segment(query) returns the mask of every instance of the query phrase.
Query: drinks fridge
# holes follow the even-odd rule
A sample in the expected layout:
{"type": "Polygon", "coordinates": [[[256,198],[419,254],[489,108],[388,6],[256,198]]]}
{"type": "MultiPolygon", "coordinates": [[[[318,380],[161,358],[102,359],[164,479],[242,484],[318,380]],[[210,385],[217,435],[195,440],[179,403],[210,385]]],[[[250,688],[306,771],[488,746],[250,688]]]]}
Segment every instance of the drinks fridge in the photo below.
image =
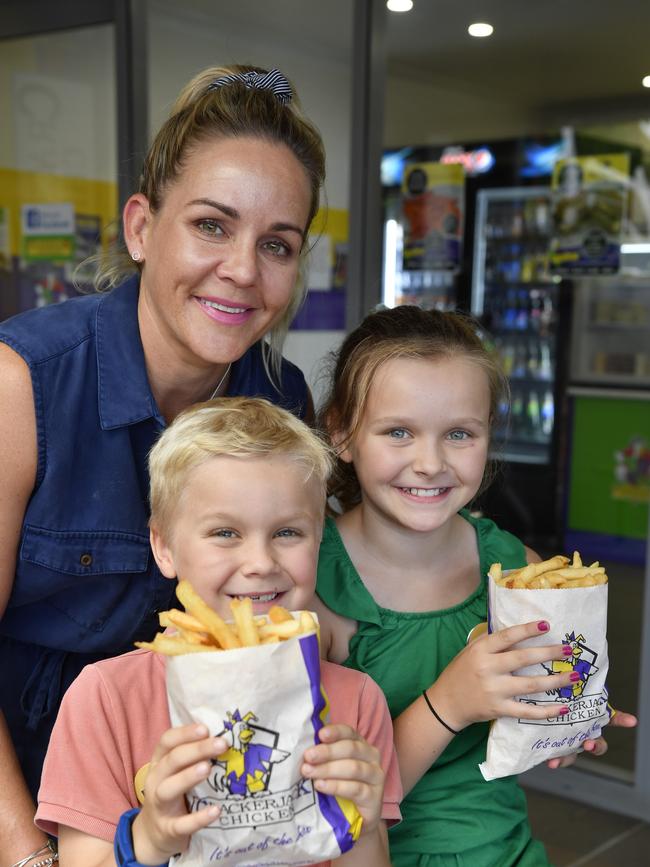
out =
{"type": "Polygon", "coordinates": [[[553,545],[560,528],[560,504],[557,499],[558,413],[565,375],[568,339],[568,312],[563,284],[548,275],[548,253],[552,228],[550,187],[521,187],[504,189],[487,189],[478,191],[474,245],[471,310],[491,335],[503,369],[509,378],[511,393],[511,409],[509,419],[504,415],[497,430],[495,456],[501,465],[497,479],[482,505],[487,514],[531,544],[553,545]]]}
{"type": "Polygon", "coordinates": [[[573,283],[575,297],[569,393],[567,487],[564,538],[566,550],[578,548],[593,559],[642,564],[645,558],[650,492],[650,256],[650,245],[645,244],[622,244],[620,275],[586,277],[573,283]]]}

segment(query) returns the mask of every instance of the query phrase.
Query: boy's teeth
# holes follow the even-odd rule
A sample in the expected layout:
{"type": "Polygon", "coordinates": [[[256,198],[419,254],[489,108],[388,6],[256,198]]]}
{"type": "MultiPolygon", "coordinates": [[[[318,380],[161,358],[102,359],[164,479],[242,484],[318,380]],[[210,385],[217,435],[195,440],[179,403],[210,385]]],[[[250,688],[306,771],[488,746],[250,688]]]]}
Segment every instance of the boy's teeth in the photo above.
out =
{"type": "Polygon", "coordinates": [[[441,487],[443,488],[433,488],[429,489],[415,488],[404,488],[408,493],[414,496],[425,497],[437,496],[441,494],[447,488],[441,487]]]}
{"type": "Polygon", "coordinates": [[[203,299],[203,303],[209,306],[224,312],[231,313],[243,313],[247,308],[232,307],[221,304],[212,301],[204,300],[203,299]]]}
{"type": "Polygon", "coordinates": [[[266,602],[273,601],[279,595],[276,591],[272,593],[263,594],[257,595],[241,595],[237,597],[240,601],[247,598],[255,602],[266,602]]]}

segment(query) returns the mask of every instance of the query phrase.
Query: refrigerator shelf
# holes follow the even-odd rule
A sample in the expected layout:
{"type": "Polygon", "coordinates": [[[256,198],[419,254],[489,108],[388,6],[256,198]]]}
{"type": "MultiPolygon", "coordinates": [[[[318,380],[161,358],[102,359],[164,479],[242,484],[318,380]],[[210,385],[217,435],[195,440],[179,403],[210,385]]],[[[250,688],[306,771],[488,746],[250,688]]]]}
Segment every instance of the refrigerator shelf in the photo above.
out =
{"type": "Polygon", "coordinates": [[[537,448],[533,445],[527,445],[517,446],[516,444],[510,443],[507,450],[496,450],[490,454],[490,458],[498,462],[543,465],[547,464],[547,446],[542,446],[537,448]]]}
{"type": "Polygon", "coordinates": [[[586,328],[591,331],[627,331],[642,331],[644,332],[648,330],[648,322],[631,323],[623,322],[596,322],[592,321],[587,323],[586,328]]]}
{"type": "MultiPolygon", "coordinates": [[[[485,282],[485,287],[488,292],[492,289],[499,291],[506,289],[515,289],[519,288],[526,289],[538,289],[542,291],[546,291],[553,288],[557,285],[554,281],[514,279],[512,280],[490,277],[486,277],[485,282]]],[[[517,261],[514,259],[507,261],[517,261]]]]}

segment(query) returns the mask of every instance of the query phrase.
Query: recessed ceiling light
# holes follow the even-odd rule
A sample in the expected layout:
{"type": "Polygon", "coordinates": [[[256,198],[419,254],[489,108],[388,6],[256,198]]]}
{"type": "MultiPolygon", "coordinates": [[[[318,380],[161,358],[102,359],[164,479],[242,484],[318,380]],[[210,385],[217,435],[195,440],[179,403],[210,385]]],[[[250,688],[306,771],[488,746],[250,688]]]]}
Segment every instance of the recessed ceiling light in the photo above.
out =
{"type": "Polygon", "coordinates": [[[646,75],[642,80],[642,85],[647,88],[650,88],[650,75],[646,75]]]}
{"type": "Polygon", "coordinates": [[[490,36],[494,30],[493,26],[488,23],[480,22],[472,23],[468,28],[468,32],[471,36],[479,38],[490,36]]]}
{"type": "Polygon", "coordinates": [[[389,11],[396,12],[405,12],[410,11],[413,7],[413,0],[387,0],[386,4],[389,11]]]}

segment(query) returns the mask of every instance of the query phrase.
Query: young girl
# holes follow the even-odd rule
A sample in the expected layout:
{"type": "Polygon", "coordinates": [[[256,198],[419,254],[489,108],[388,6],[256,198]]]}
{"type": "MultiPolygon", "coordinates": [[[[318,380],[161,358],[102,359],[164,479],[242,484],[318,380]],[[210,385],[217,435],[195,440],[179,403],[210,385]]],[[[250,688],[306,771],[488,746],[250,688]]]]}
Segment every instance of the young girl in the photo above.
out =
{"type": "MultiPolygon", "coordinates": [[[[490,436],[500,402],[507,397],[507,382],[476,334],[472,321],[458,314],[401,307],[372,314],[346,339],[337,357],[331,392],[320,415],[340,457],[332,491],[345,511],[335,520],[328,518],[321,547],[317,593],[328,608],[320,610],[324,650],[330,659],[368,673],[383,687],[395,724],[395,736],[406,799],[402,805],[403,822],[390,833],[392,864],[444,867],[539,867],[548,863],[543,847],[531,839],[524,794],[513,777],[485,783],[477,767],[485,757],[488,720],[507,715],[537,719],[549,712],[515,702],[515,697],[569,684],[570,674],[522,679],[510,674],[522,666],[563,657],[562,645],[513,650],[513,645],[550,628],[544,620],[470,640],[470,634],[487,619],[487,572],[492,561],[513,569],[540,557],[486,518],[474,518],[466,509],[486,481],[490,436]]],[[[604,742],[587,742],[585,748],[598,753],[605,750],[604,742]]],[[[568,760],[553,760],[554,768],[568,760]]]]}

